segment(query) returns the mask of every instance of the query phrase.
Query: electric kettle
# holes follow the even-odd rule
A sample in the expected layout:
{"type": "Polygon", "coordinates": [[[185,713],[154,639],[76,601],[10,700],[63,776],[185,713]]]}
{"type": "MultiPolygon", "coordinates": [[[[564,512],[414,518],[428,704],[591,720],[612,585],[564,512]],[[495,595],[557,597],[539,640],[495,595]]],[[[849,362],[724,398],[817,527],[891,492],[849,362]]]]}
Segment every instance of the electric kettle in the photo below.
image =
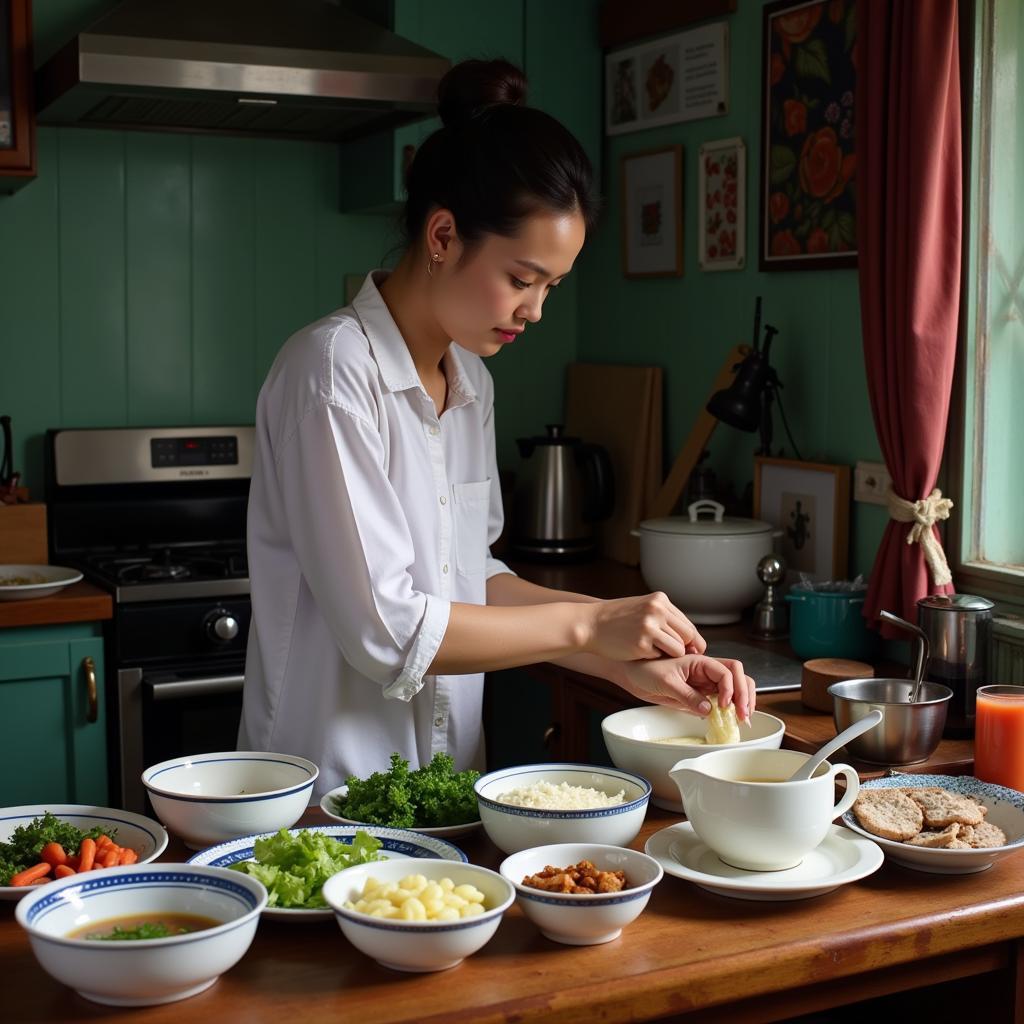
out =
{"type": "Polygon", "coordinates": [[[522,556],[567,560],[593,553],[597,546],[596,524],[612,513],[614,492],[611,462],[604,448],[563,434],[563,425],[546,426],[546,435],[516,439],[521,458],[513,497],[512,548],[522,556]]]}

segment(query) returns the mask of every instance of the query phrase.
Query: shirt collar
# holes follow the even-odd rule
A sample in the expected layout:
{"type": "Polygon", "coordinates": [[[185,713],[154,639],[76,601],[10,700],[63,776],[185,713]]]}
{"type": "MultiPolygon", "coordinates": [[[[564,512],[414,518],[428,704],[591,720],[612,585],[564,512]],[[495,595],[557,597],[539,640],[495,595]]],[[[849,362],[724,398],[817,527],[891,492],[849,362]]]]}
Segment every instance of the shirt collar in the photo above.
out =
{"type": "MultiPolygon", "coordinates": [[[[384,386],[392,392],[416,388],[423,389],[407,346],[379,291],[379,286],[387,276],[387,270],[374,270],[368,274],[352,305],[358,315],[379,368],[384,386]]],[[[449,387],[449,398],[446,408],[454,408],[476,400],[477,395],[470,382],[456,344],[452,343],[444,353],[443,364],[449,387]]]]}

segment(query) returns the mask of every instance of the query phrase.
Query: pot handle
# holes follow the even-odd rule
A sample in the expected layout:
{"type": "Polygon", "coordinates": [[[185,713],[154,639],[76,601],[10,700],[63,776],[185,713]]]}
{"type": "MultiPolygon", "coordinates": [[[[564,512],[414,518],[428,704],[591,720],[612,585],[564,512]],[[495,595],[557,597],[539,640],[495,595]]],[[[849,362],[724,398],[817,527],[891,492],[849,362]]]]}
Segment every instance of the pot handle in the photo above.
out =
{"type": "Polygon", "coordinates": [[[690,522],[697,522],[701,512],[710,511],[714,513],[714,521],[719,523],[722,522],[725,509],[723,505],[715,501],[708,499],[704,499],[693,502],[687,508],[690,522]]]}

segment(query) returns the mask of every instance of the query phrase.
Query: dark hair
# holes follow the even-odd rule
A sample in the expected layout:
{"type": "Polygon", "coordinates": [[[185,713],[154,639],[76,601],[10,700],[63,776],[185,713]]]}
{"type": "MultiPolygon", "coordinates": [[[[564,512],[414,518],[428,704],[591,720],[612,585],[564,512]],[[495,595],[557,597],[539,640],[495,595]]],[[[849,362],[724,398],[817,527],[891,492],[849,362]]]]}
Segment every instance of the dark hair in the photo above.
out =
{"type": "Polygon", "coordinates": [[[438,110],[444,126],[430,135],[418,150],[406,175],[407,198],[403,215],[403,226],[408,243],[418,238],[432,209],[442,206],[453,211],[460,239],[470,248],[487,233],[514,236],[523,217],[539,210],[582,213],[588,231],[597,219],[598,202],[591,194],[592,166],[580,143],[566,127],[547,113],[525,105],[526,79],[522,72],[506,60],[466,60],[449,69],[438,86],[438,110]]]}

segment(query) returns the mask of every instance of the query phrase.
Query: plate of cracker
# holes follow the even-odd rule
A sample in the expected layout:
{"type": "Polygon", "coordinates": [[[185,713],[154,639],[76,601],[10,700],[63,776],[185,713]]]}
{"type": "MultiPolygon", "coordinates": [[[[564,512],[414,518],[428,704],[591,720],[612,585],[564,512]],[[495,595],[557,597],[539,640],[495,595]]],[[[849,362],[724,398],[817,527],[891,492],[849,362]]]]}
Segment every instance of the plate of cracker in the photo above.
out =
{"type": "Polygon", "coordinates": [[[1024,848],[1024,793],[966,776],[931,775],[893,772],[889,776],[863,782],[856,803],[842,818],[843,825],[877,843],[891,860],[918,870],[943,874],[973,873],[988,869],[997,859],[1024,848]]]}

